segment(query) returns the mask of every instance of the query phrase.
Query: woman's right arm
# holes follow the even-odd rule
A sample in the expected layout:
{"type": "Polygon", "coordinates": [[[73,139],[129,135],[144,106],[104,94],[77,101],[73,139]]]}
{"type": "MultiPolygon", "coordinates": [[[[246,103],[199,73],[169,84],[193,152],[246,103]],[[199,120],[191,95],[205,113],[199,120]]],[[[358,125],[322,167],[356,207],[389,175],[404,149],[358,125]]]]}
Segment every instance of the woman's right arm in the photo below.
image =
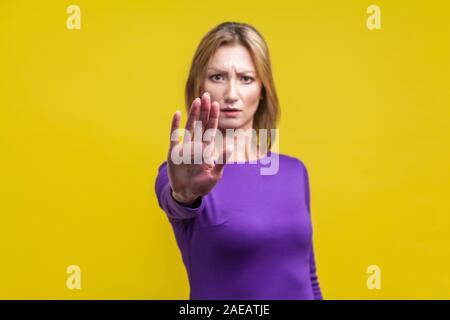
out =
{"type": "MultiPolygon", "coordinates": [[[[166,163],[160,167],[155,187],[160,207],[174,218],[184,218],[195,217],[195,213],[203,208],[204,204],[202,197],[211,191],[222,176],[224,167],[227,160],[215,164],[211,161],[204,161],[197,165],[193,160],[200,156],[203,161],[204,152],[208,149],[211,160],[214,154],[214,140],[217,129],[220,109],[218,102],[211,103],[209,94],[205,93],[201,98],[196,98],[192,103],[186,123],[184,136],[182,144],[179,143],[180,115],[179,110],[173,115],[170,133],[170,145],[166,163]],[[201,135],[207,130],[212,130],[211,138],[206,142],[194,140],[193,133],[196,120],[202,125],[201,135]],[[184,158],[184,152],[189,150],[189,156],[184,158]],[[183,162],[188,157],[188,163],[183,162]],[[179,159],[184,159],[180,164],[179,159]],[[173,211],[170,214],[167,210],[173,211]]],[[[221,157],[225,158],[229,154],[225,148],[221,157]]]]}
{"type": "Polygon", "coordinates": [[[198,197],[195,204],[191,206],[185,204],[177,201],[172,195],[172,189],[170,185],[167,173],[167,162],[165,162],[158,168],[158,173],[155,184],[155,191],[158,202],[160,208],[166,212],[169,221],[177,221],[194,218],[200,214],[204,210],[205,204],[205,200],[203,196],[198,197]]]}

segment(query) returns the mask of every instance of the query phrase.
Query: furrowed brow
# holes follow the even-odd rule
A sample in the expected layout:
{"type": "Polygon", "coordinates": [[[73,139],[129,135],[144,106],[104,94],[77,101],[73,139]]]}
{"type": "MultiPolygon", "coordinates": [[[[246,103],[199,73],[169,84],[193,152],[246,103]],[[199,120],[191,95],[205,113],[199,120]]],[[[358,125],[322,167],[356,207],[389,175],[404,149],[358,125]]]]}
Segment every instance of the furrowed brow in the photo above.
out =
{"type": "MultiPolygon", "coordinates": [[[[210,67],[212,68],[208,68],[207,70],[215,72],[222,74],[227,74],[228,72],[227,70],[223,70],[218,68],[210,67]]],[[[247,74],[255,74],[257,73],[253,70],[245,70],[241,71],[239,71],[236,73],[240,75],[247,74]]]]}

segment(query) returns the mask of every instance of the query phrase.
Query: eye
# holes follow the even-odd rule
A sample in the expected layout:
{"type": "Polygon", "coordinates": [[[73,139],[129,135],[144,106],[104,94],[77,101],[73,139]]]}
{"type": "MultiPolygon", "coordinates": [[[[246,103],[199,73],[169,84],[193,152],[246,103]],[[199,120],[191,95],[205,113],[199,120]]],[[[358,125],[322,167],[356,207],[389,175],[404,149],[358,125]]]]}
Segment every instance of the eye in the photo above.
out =
{"type": "Polygon", "coordinates": [[[210,79],[213,81],[218,82],[222,80],[223,80],[224,76],[223,78],[223,75],[219,74],[215,74],[211,76],[210,75],[210,79]]]}
{"type": "Polygon", "coordinates": [[[253,82],[254,80],[255,79],[249,76],[242,76],[242,78],[240,79],[242,79],[244,83],[248,84],[253,82]]]}

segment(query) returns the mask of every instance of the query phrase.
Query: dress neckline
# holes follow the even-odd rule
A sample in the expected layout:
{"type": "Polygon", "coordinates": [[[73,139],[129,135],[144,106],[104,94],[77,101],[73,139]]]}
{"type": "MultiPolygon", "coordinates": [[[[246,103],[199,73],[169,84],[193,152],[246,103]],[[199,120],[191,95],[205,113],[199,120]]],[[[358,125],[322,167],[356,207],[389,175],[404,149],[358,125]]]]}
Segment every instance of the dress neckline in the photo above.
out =
{"type": "Polygon", "coordinates": [[[257,164],[261,162],[261,160],[265,160],[266,159],[271,155],[275,153],[271,151],[269,151],[266,155],[262,157],[252,161],[238,162],[234,162],[226,163],[227,167],[229,165],[246,165],[244,164],[252,165],[257,164]]]}

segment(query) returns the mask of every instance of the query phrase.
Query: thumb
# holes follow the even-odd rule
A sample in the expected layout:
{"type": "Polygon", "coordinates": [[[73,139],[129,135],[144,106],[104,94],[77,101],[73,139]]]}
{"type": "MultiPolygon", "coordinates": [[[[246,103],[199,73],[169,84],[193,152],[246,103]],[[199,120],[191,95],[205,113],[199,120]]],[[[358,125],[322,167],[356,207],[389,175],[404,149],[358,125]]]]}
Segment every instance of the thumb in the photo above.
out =
{"type": "Polygon", "coordinates": [[[233,149],[227,148],[222,150],[222,154],[220,159],[223,159],[222,163],[216,163],[213,169],[213,171],[215,174],[220,176],[223,172],[225,165],[230,159],[233,151],[233,149]]]}

